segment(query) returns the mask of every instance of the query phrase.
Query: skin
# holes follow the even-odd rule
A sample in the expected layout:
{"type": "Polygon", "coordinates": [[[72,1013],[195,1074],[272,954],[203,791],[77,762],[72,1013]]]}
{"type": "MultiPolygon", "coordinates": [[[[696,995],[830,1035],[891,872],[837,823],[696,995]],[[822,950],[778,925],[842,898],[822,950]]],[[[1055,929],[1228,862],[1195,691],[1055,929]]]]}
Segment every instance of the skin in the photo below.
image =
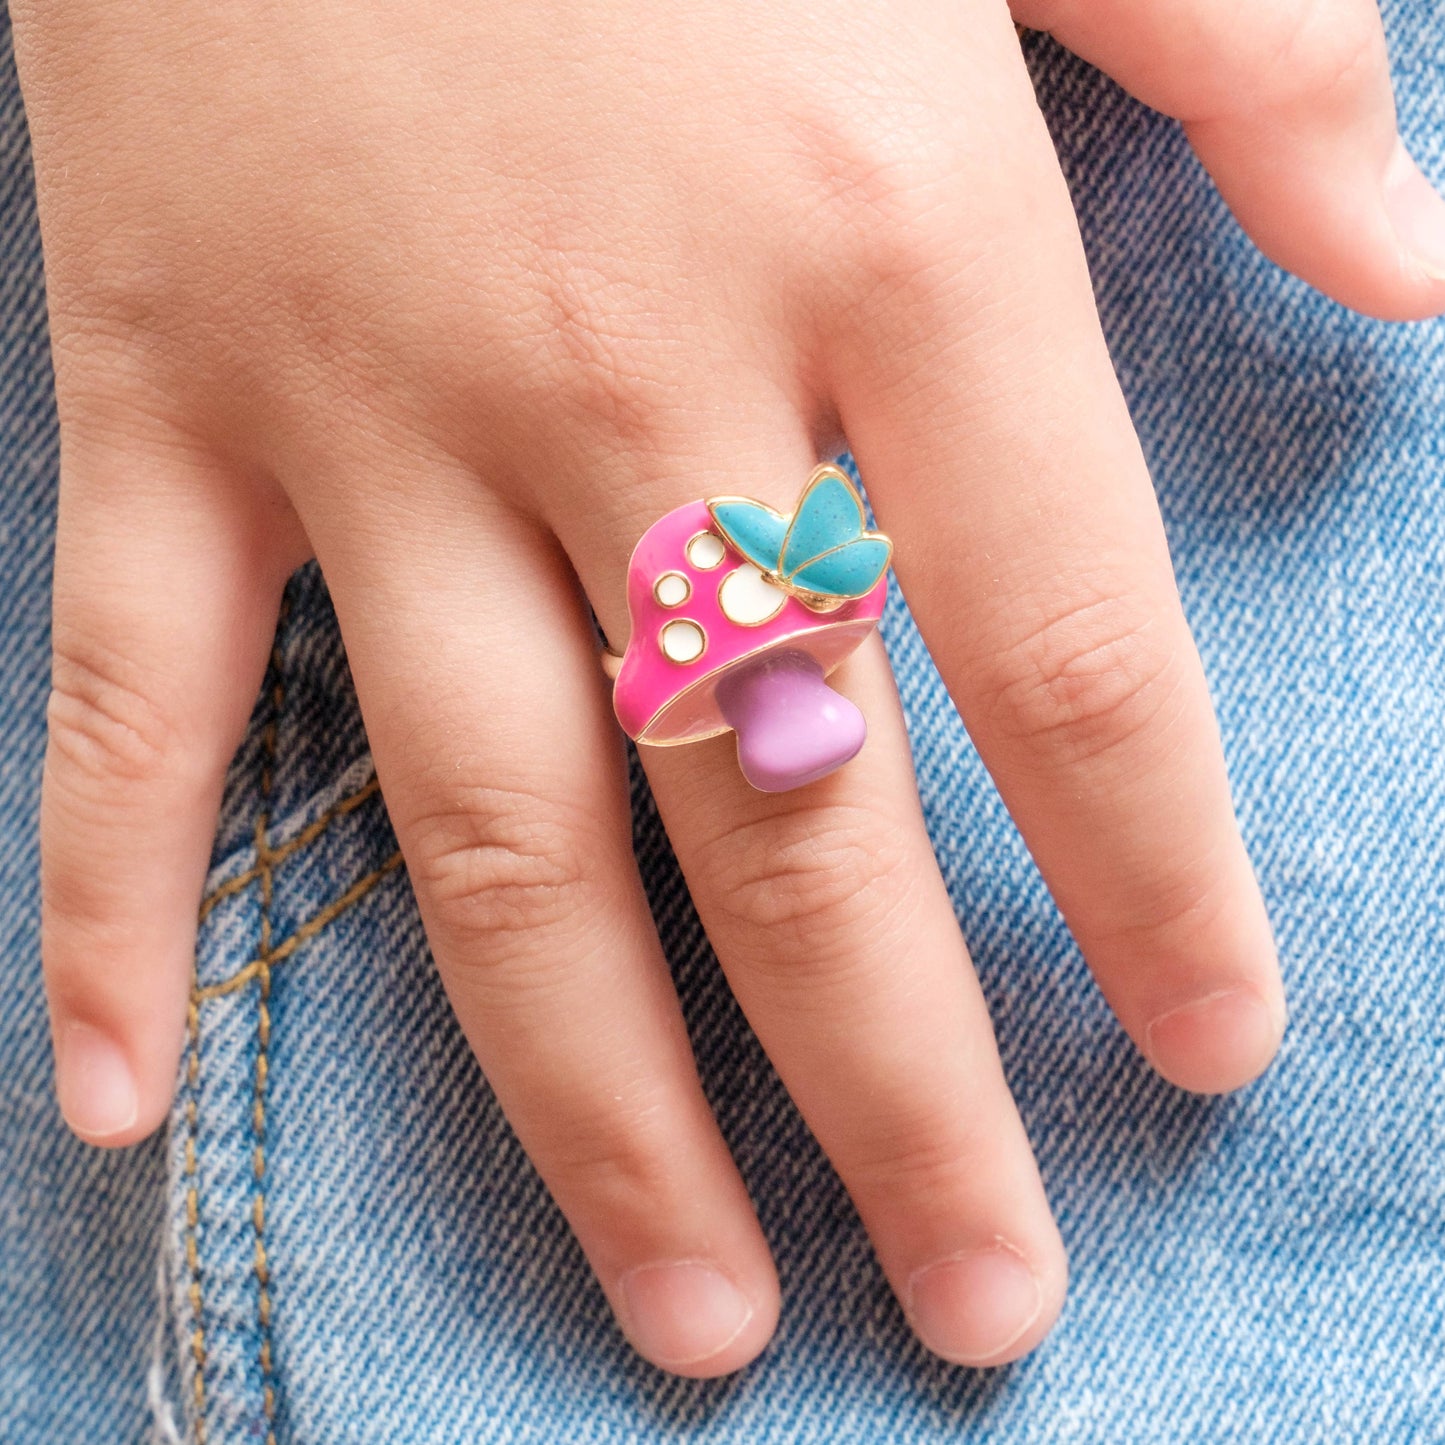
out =
{"type": "MultiPolygon", "coordinates": [[[[625,566],[635,538],[670,507],[721,491],[789,507],[813,463],[850,443],[896,553],[896,574],[953,698],[1112,1007],[1154,1067],[1183,1088],[1212,1093],[1244,1085],[1274,1056],[1286,1014],[1270,930],[1235,821],[1205,680],[1181,611],[1150,481],[1101,337],[1072,210],[1020,57],[1013,21],[1045,28],[1185,127],[1239,218],[1268,254],[1349,305],[1398,320],[1445,310],[1445,210],[1398,145],[1378,14],[1358,0],[1169,0],[901,0],[477,3],[12,0],[45,235],[63,462],[54,605],[54,681],[42,808],[44,948],[62,1111],[83,1139],[124,1146],[163,1122],[181,1045],[198,905],[224,775],[260,684],[285,577],[314,554],[335,600],[380,778],[442,977],[470,1043],[637,1349],[685,1375],[735,1371],[764,1348],[778,1317],[778,1280],[743,1186],[705,1102],[630,850],[622,748],[587,625],[589,601],[615,644],[626,641],[625,566]]],[[[781,1075],[851,1191],[901,1303],[928,1346],[959,1363],[1000,1364],[1037,1346],[1063,1303],[1066,1260],[922,822],[892,679],[875,638],[836,677],[871,721],[861,759],[817,785],[770,797],[746,787],[727,739],[645,756],[664,820],[723,968],[781,1075]]]]}

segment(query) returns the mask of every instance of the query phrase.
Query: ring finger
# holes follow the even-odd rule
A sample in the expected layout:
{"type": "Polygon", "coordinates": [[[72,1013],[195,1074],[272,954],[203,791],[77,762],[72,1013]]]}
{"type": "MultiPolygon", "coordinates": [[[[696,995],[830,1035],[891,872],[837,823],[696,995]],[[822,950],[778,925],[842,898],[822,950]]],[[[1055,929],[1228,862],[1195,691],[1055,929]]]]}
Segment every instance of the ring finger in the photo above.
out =
{"type": "Polygon", "coordinates": [[[367,507],[321,508],[305,519],[334,597],[376,762],[443,982],[465,1034],[519,1138],[569,1220],[627,1334],[642,1354],[679,1374],[715,1375],[741,1367],[767,1343],[777,1316],[777,1279],[747,1195],[700,1088],[676,997],[634,865],[623,762],[575,579],[537,526],[485,497],[474,476],[401,453],[384,459],[386,486],[357,488],[367,507]]]}

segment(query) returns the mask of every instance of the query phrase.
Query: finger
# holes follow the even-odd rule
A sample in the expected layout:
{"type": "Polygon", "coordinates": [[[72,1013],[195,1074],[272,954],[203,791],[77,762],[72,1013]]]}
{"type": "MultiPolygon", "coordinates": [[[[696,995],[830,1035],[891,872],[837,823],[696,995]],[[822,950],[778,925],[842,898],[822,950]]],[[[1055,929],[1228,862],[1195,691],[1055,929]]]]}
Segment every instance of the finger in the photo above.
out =
{"type": "Polygon", "coordinates": [[[894,536],[896,574],[967,726],[1112,1006],[1151,1061],[1176,1084],[1207,1092],[1236,1087],[1259,1073],[1277,1050],[1284,1006],[1269,926],[1236,823],[1202,669],[1179,603],[1151,485],[1098,328],[1072,210],[1019,68],[1017,93],[997,98],[1000,114],[1018,116],[1019,141],[1003,168],[992,155],[920,199],[929,223],[907,243],[933,247],[938,257],[879,298],[875,287],[831,341],[841,416],[883,526],[894,536]],[[969,251],[983,216],[986,252],[969,251]],[[1031,197],[1025,212],[1012,203],[1012,185],[1031,197]]]}
{"type": "Polygon", "coordinates": [[[1445,310],[1445,207],[1398,137],[1383,26],[1374,0],[1269,0],[1244,11],[1221,0],[1102,0],[1013,0],[1012,11],[1021,24],[1048,31],[1147,103],[1184,121],[1191,141],[1242,224],[1267,255],[1328,294],[1363,312],[1391,319],[1424,318],[1445,310]]]}
{"type": "Polygon", "coordinates": [[[483,499],[474,479],[444,469],[420,478],[415,460],[397,457],[383,488],[360,488],[373,501],[315,526],[319,552],[335,599],[377,765],[439,969],[464,1031],[519,1138],[571,1224],[631,1342],[649,1360],[680,1373],[707,1377],[736,1369],[759,1352],[773,1331],[778,1310],[777,1278],[748,1197],[700,1088],[678,1004],[633,861],[625,769],[585,607],[569,570],[535,525],[483,499]],[[387,509],[405,491],[414,497],[411,510],[387,509]]]}
{"type": "Polygon", "coordinates": [[[42,943],[61,1109],[72,1129],[93,1144],[130,1143],[155,1129],[168,1109],[181,1042],[200,900],[227,767],[243,735],[269,654],[284,574],[273,524],[259,515],[241,486],[212,459],[176,439],[100,444],[72,430],[65,439],[54,577],[52,686],[41,805],[42,943]]]}
{"type": "Polygon", "coordinates": [[[1022,1125],[1002,1073],[986,1008],[923,825],[902,718],[881,644],[875,635],[832,675],[829,682],[863,709],[870,733],[861,753],[839,772],[795,791],[762,795],[739,774],[731,737],[679,749],[643,749],[655,796],[705,927],[743,1010],[851,1193],[894,1290],[924,1344],[956,1364],[995,1365],[1020,1357],[1043,1339],[1061,1307],[1067,1273],[1064,1253],[1022,1125]]]}
{"type": "MultiPolygon", "coordinates": [[[[705,928],[749,1020],[856,1201],[889,1278],[924,1342],[951,1361],[993,1365],[1019,1356],[1042,1339],[1060,1307],[1067,1272],[1063,1252],[1025,1135],[1001,1072],[988,1017],[920,816],[902,718],[876,636],[834,674],[840,690],[862,708],[870,731],[862,753],[837,772],[792,792],[761,794],[743,781],[734,738],[641,750],[665,824],[705,928]]],[[[805,479],[817,459],[813,436],[781,392],[769,404],[758,399],[746,372],[732,376],[724,363],[708,379],[731,399],[726,411],[697,396],[690,424],[674,428],[652,448],[575,458],[574,472],[613,479],[598,517],[580,525],[572,508],[560,505],[553,520],[615,645],[629,639],[624,582],[632,543],[673,507],[717,493],[742,493],[786,507],[787,478],[805,479]],[[747,402],[748,427],[734,421],[747,402]]]]}

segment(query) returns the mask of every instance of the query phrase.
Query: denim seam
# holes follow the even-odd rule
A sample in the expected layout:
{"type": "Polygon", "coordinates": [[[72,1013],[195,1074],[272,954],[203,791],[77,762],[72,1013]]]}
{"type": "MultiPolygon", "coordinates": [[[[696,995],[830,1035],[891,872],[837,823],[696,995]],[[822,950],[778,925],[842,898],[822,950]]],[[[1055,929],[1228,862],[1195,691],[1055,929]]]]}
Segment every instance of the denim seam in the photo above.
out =
{"type": "Polygon", "coordinates": [[[306,943],[344,912],[358,902],[388,875],[403,863],[403,855],[398,848],[380,866],[358,879],[343,893],[320,909],[266,955],[252,960],[226,978],[196,989],[194,996],[198,1002],[205,1002],[236,991],[260,977],[263,967],[268,975],[274,965],[291,957],[306,943]]]}
{"type": "Polygon", "coordinates": [[[283,597],[271,654],[270,716],[264,732],[257,819],[255,825],[255,846],[260,885],[260,914],[258,960],[257,1043],[253,1111],[253,1168],[255,1188],[251,1214],[254,1232],[254,1268],[257,1284],[258,1356],[266,1430],[265,1445],[275,1445],[275,1388],[272,1357],[270,1272],[265,1246],[265,1115],[270,1029],[270,966],[274,861],[268,840],[271,801],[277,758],[277,737],[285,700],[282,636],[290,609],[289,592],[283,597]]]}
{"type": "MultiPolygon", "coordinates": [[[[320,839],[333,823],[348,815],[379,790],[379,782],[374,773],[363,786],[339,800],[293,838],[268,852],[270,868],[320,839]]],[[[262,877],[264,867],[259,863],[219,885],[201,901],[200,916],[202,922],[225,899],[243,891],[262,877]]]]}
{"type": "Polygon", "coordinates": [[[196,1416],[195,1438],[198,1445],[206,1445],[206,1426],[204,1302],[198,1238],[200,1199],[197,1151],[200,1044],[199,1002],[194,989],[187,1010],[187,1043],[184,1164],[184,1174],[187,1181],[184,1247],[189,1278],[188,1295],[192,1313],[191,1348],[194,1362],[193,1397],[196,1416]]]}
{"type": "Polygon", "coordinates": [[[265,1445],[276,1445],[277,1383],[274,1355],[272,1278],[266,1243],[266,1112],[271,1040],[271,976],[274,965],[290,957],[403,863],[400,849],[320,907],[283,939],[275,942],[273,909],[277,866],[323,839],[333,826],[380,792],[375,771],[295,835],[275,847],[270,843],[271,813],[279,762],[279,733],[286,700],[285,626],[292,607],[289,591],[282,600],[270,658],[269,714],[263,730],[253,838],[254,861],[243,873],[219,885],[202,900],[199,919],[203,920],[226,898],[235,897],[256,883],[259,893],[259,937],[256,957],[225,979],[203,987],[193,972],[187,1016],[184,1176],[186,1181],[184,1247],[189,1282],[187,1291],[192,1317],[190,1344],[193,1361],[194,1438],[197,1445],[207,1445],[209,1432],[207,1382],[208,1348],[200,1239],[202,1194],[199,1159],[202,1005],[257,981],[256,1051],[251,1118],[253,1191],[249,1209],[253,1234],[253,1270],[257,1285],[257,1350],[265,1445]]]}

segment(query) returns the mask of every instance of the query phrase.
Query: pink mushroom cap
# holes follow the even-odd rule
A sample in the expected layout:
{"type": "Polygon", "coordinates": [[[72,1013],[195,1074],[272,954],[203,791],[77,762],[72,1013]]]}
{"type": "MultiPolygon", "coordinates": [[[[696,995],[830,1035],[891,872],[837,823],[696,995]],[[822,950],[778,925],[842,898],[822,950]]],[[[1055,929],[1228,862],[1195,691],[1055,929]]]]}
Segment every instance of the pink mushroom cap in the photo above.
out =
{"type": "Polygon", "coordinates": [[[765,657],[793,653],[812,658],[826,674],[858,646],[882,615],[887,593],[886,576],[862,597],[821,613],[765,582],[756,567],[724,543],[703,500],[682,505],[656,522],[639,541],[629,561],[627,591],[631,633],[614,682],[614,709],[623,728],[633,739],[650,744],[679,744],[732,730],[716,696],[719,682],[765,657]],[[751,620],[780,602],[762,621],[751,620]],[[700,641],[701,651],[682,661],[700,641]]]}

